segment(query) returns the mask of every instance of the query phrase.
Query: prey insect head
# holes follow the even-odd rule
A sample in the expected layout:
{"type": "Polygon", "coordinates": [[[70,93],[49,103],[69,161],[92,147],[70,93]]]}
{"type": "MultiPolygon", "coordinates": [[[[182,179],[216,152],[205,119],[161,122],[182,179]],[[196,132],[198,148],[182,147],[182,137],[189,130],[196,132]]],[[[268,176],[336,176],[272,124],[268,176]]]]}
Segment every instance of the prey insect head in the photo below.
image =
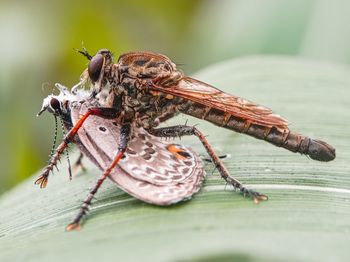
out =
{"type": "Polygon", "coordinates": [[[45,111],[47,111],[55,115],[56,116],[61,116],[65,110],[64,107],[63,102],[57,99],[55,96],[51,95],[50,95],[43,100],[43,104],[41,109],[37,115],[38,116],[39,116],[45,111]]]}
{"type": "Polygon", "coordinates": [[[67,111],[68,101],[72,100],[72,95],[65,86],[62,85],[58,83],[56,83],[55,87],[59,90],[60,94],[56,96],[54,95],[50,95],[43,100],[42,108],[41,109],[37,115],[37,116],[41,115],[44,111],[47,111],[51,113],[56,116],[62,116],[67,113],[67,111]]]}

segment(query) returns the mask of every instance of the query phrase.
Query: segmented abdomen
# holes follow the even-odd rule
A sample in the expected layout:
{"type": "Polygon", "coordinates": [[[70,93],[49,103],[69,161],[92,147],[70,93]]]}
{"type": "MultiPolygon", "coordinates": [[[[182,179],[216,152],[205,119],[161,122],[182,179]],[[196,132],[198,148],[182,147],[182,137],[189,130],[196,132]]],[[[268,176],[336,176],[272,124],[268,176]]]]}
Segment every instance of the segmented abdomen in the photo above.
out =
{"type": "Polygon", "coordinates": [[[312,159],[320,161],[329,161],[335,159],[335,149],[330,145],[322,141],[313,139],[302,135],[291,132],[288,128],[282,129],[272,126],[265,126],[259,125],[249,122],[249,120],[238,118],[215,108],[210,108],[191,101],[187,101],[177,106],[180,112],[202,119],[206,120],[214,124],[240,133],[244,133],[253,137],[264,140],[276,146],[281,147],[293,152],[300,152],[298,153],[309,155],[312,159]]]}

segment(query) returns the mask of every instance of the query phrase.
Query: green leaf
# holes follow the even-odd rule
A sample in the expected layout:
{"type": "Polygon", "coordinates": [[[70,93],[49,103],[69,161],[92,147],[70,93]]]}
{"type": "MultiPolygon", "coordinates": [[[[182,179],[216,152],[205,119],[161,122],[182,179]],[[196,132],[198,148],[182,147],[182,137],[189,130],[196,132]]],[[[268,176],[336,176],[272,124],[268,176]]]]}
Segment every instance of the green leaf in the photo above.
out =
{"type": "MultiPolygon", "coordinates": [[[[125,194],[108,181],[103,185],[94,202],[90,213],[80,232],[64,232],[65,225],[71,221],[81,203],[101,172],[87,161],[88,173],[79,173],[69,182],[64,160],[57,175],[51,177],[47,188],[42,190],[32,184],[38,173],[0,198],[0,261],[189,261],[349,261],[350,225],[350,139],[349,111],[350,83],[350,67],[285,57],[249,57],[217,64],[198,73],[195,77],[229,92],[270,107],[290,121],[292,130],[316,138],[323,139],[337,148],[337,158],[332,162],[326,163],[316,162],[298,154],[294,154],[261,141],[214,126],[192,118],[191,123],[200,123],[198,128],[208,135],[208,139],[219,154],[231,154],[224,161],[232,175],[250,187],[268,195],[271,199],[258,205],[236,193],[221,179],[211,164],[206,165],[207,178],[202,190],[190,201],[168,207],[158,207],[143,203],[125,194]]],[[[191,146],[204,156],[204,151],[196,138],[182,138],[181,143],[191,146]]],[[[180,116],[171,123],[183,123],[188,117],[180,116]]]]}

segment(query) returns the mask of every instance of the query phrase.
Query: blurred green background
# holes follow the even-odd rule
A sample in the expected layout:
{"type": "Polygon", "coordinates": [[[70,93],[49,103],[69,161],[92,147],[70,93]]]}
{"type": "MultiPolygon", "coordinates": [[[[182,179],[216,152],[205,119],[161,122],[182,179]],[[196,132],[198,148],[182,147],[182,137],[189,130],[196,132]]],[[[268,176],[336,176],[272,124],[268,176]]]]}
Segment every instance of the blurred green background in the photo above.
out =
{"type": "Polygon", "coordinates": [[[307,0],[291,1],[284,0],[246,1],[242,0],[196,1],[183,0],[173,1],[160,0],[154,1],[131,0],[133,1],[0,1],[0,135],[1,139],[0,156],[0,194],[30,175],[46,163],[52,142],[54,123],[52,117],[46,115],[37,119],[35,116],[41,105],[42,99],[52,91],[55,81],[71,86],[77,82],[81,73],[87,65],[86,59],[74,52],[72,48],[80,48],[82,43],[92,54],[101,48],[108,48],[118,55],[124,52],[135,50],[149,50],[166,54],[188,74],[213,63],[234,57],[259,54],[272,54],[301,56],[334,62],[350,63],[350,1],[307,0]]]}

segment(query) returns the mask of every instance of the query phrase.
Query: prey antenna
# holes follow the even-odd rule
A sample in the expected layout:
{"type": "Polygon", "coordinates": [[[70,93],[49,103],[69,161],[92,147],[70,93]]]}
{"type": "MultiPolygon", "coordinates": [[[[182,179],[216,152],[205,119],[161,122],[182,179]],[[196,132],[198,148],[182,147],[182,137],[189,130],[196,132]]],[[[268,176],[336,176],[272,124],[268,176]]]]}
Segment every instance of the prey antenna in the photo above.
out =
{"type": "Polygon", "coordinates": [[[50,153],[50,159],[51,159],[55,151],[56,144],[57,140],[58,128],[57,118],[58,117],[54,116],[55,120],[55,129],[54,134],[53,143],[50,153]]]}
{"type": "MultiPolygon", "coordinates": [[[[69,155],[68,148],[66,148],[66,156],[68,167],[69,179],[72,180],[72,173],[70,160],[69,155]]],[[[64,136],[66,136],[66,132],[64,128],[64,124],[62,119],[60,119],[61,123],[62,131],[64,136]]],[[[57,126],[57,122],[56,120],[56,124],[57,126]]]]}

